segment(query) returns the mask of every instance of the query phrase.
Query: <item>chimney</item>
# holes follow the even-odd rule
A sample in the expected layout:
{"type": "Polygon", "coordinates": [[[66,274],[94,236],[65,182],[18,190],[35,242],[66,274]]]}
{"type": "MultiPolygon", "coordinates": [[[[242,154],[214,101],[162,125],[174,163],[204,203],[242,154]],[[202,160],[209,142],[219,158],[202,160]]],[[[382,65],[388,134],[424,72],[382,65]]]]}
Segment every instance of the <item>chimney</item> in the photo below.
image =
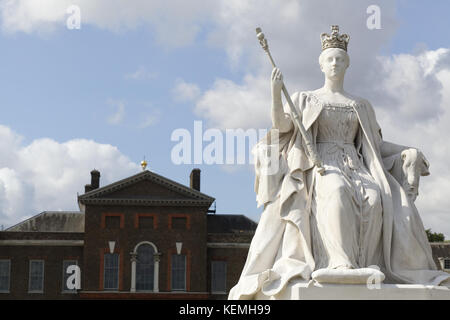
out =
{"type": "Polygon", "coordinates": [[[97,170],[95,169],[91,171],[91,184],[89,184],[85,185],[85,193],[96,189],[99,188],[100,174],[101,173],[97,170]]]}
{"type": "Polygon", "coordinates": [[[95,169],[91,171],[91,186],[93,190],[99,188],[100,176],[100,172],[95,169]]]}
{"type": "Polygon", "coordinates": [[[200,169],[196,168],[192,170],[190,176],[190,188],[200,191],[200,169]]]}

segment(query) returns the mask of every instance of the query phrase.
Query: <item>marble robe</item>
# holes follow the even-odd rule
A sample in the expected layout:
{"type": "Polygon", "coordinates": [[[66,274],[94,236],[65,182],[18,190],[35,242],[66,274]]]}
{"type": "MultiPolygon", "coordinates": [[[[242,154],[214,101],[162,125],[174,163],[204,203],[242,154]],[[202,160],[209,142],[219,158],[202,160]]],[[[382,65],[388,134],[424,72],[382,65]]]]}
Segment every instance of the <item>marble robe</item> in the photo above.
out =
{"type": "MultiPolygon", "coordinates": [[[[306,153],[302,137],[295,126],[291,131],[279,134],[278,140],[274,141],[271,132],[255,146],[255,188],[258,206],[264,205],[264,210],[251,243],[246,262],[238,282],[229,292],[229,299],[252,299],[259,290],[267,296],[275,295],[285,288],[290,279],[299,278],[306,282],[310,281],[312,272],[320,268],[330,266],[316,261],[313,249],[318,246],[314,227],[317,223],[312,215],[314,203],[318,204],[314,192],[310,192],[315,185],[317,172],[306,153]],[[267,158],[267,149],[277,150],[278,170],[273,174],[265,174],[265,168],[272,160],[267,158]]],[[[375,232],[372,240],[376,242],[373,246],[379,252],[377,264],[386,277],[385,283],[437,285],[450,280],[450,274],[437,270],[422,222],[414,203],[410,200],[397,179],[390,172],[394,165],[393,156],[383,160],[379,148],[383,141],[380,128],[377,122],[373,108],[367,100],[360,99],[351,104],[357,116],[359,123],[359,130],[355,140],[355,147],[372,182],[376,184],[382,207],[381,233],[375,232]]],[[[297,92],[291,98],[302,117],[301,120],[314,144],[318,133],[318,124],[317,120],[325,105],[311,92],[297,92]]],[[[351,267],[364,267],[367,262],[362,265],[355,263],[351,267]]]]}

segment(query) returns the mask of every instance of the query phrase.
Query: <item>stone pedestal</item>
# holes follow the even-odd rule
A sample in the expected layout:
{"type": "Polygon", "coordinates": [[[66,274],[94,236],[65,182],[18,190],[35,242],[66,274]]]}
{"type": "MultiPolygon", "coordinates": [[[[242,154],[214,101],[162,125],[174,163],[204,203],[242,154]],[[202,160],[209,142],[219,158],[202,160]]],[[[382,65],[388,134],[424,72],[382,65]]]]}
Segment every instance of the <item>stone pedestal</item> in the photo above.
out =
{"type": "Polygon", "coordinates": [[[409,285],[401,284],[381,284],[374,286],[370,289],[367,285],[333,284],[320,284],[314,281],[308,283],[294,282],[289,284],[282,292],[275,296],[269,297],[259,292],[255,298],[259,300],[352,300],[450,300],[450,288],[443,286],[409,285]]]}

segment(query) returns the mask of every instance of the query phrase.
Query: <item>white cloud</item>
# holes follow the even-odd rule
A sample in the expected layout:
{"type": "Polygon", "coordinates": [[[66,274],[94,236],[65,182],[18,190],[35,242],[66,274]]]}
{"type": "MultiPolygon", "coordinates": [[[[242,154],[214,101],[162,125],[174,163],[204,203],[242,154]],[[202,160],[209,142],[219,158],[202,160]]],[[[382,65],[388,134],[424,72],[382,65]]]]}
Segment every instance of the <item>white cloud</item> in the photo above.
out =
{"type": "Polygon", "coordinates": [[[119,32],[136,28],[143,25],[148,25],[154,30],[157,41],[163,45],[174,47],[190,44],[195,38],[204,22],[208,21],[212,9],[216,4],[212,1],[192,0],[188,1],[180,0],[165,1],[161,0],[124,0],[120,1],[100,0],[1,0],[0,5],[1,25],[4,32],[8,33],[23,32],[27,33],[56,31],[66,28],[66,20],[71,16],[65,12],[73,4],[80,8],[81,18],[81,30],[86,23],[104,29],[119,32]]]}
{"type": "Polygon", "coordinates": [[[198,85],[191,83],[186,82],[182,79],[177,79],[175,85],[175,86],[172,91],[172,95],[176,101],[192,101],[196,99],[200,96],[201,91],[198,85]]]}
{"type": "MultiPolygon", "coordinates": [[[[409,79],[410,85],[403,84],[402,92],[397,93],[401,98],[394,101],[393,103],[377,109],[377,114],[384,133],[385,139],[421,149],[431,164],[430,168],[431,176],[421,178],[419,197],[416,203],[426,228],[430,228],[434,231],[443,233],[450,239],[450,168],[448,164],[450,152],[450,146],[448,142],[450,135],[450,64],[448,59],[450,55],[450,49],[440,49],[435,51],[429,51],[416,56],[410,56],[406,59],[398,59],[398,64],[405,63],[404,68],[410,67],[417,70],[411,73],[414,77],[409,79]],[[417,73],[418,63],[422,63],[422,71],[417,73]],[[405,116],[410,107],[412,116],[405,116]],[[423,83],[436,83],[432,86],[423,83]],[[426,67],[432,65],[436,66],[432,68],[426,67]]],[[[397,65],[392,71],[396,74],[401,65],[397,65]]],[[[391,78],[388,78],[384,86],[391,82],[391,78]]]]}
{"type": "MultiPolygon", "coordinates": [[[[240,0],[192,1],[132,0],[128,1],[92,0],[5,0],[0,2],[1,21],[4,32],[40,32],[57,28],[65,28],[66,8],[73,4],[80,6],[82,23],[118,32],[146,25],[151,27],[159,43],[165,46],[182,46],[192,43],[203,26],[211,27],[205,32],[210,43],[226,51],[232,68],[244,76],[239,80],[218,79],[203,93],[196,84],[178,81],[173,92],[180,100],[193,102],[195,112],[214,126],[222,129],[229,128],[267,127],[270,123],[270,66],[266,56],[256,40],[255,27],[262,27],[275,60],[284,73],[286,84],[291,94],[296,91],[317,89],[324,82],[317,61],[320,50],[319,34],[329,30],[330,24],[339,24],[342,32],[350,34],[349,52],[351,60],[345,87],[350,92],[369,99],[375,107],[386,140],[420,147],[431,162],[431,176],[422,179],[421,194],[417,203],[426,226],[450,236],[450,218],[445,212],[450,206],[448,193],[450,172],[448,166],[450,126],[450,75],[448,68],[450,57],[447,49],[423,52],[415,55],[406,53],[389,56],[380,56],[381,49],[388,44],[396,29],[396,1],[386,0],[376,1],[381,8],[382,30],[370,30],[366,29],[367,7],[374,2],[370,0],[352,1],[240,0]]],[[[21,138],[9,136],[5,141],[0,140],[0,148],[5,144],[17,148],[21,138]]],[[[111,121],[120,122],[124,115],[124,108],[119,107],[111,121]]],[[[12,161],[17,155],[9,152],[1,163],[12,161]]],[[[1,174],[14,182],[14,174],[6,171],[1,174]]],[[[7,137],[7,132],[0,129],[0,135],[7,137]]]]}
{"type": "Polygon", "coordinates": [[[321,32],[330,32],[330,23],[339,24],[342,33],[350,33],[349,53],[351,57],[351,65],[347,87],[354,88],[355,93],[365,95],[367,87],[372,87],[369,75],[380,68],[376,55],[394,33],[396,28],[393,17],[395,16],[395,1],[380,1],[379,5],[383,8],[383,32],[374,32],[366,28],[367,8],[372,1],[302,1],[288,0],[283,2],[267,0],[263,1],[257,0],[247,1],[229,0],[222,1],[215,20],[215,30],[209,34],[210,42],[226,50],[232,67],[240,70],[243,79],[235,82],[228,79],[219,79],[195,101],[195,112],[219,128],[254,127],[267,127],[270,123],[270,76],[272,67],[267,56],[260,46],[256,37],[255,28],[260,26],[265,34],[273,57],[283,73],[286,85],[290,93],[301,90],[312,90],[322,85],[323,79],[317,60],[321,49],[320,36],[321,32]]]}
{"type": "MultiPolygon", "coordinates": [[[[375,76],[369,78],[375,83],[368,97],[376,110],[378,120],[382,128],[385,139],[395,143],[418,148],[423,151],[431,164],[431,176],[422,178],[419,197],[416,203],[426,228],[430,228],[434,231],[443,233],[450,239],[450,168],[448,164],[450,152],[450,146],[448,142],[450,135],[450,49],[443,48],[433,51],[427,51],[417,55],[404,54],[387,57],[377,56],[377,63],[383,67],[375,76]]],[[[195,112],[205,118],[214,126],[221,128],[259,128],[268,124],[270,120],[270,97],[269,80],[264,77],[253,76],[246,74],[242,86],[225,79],[216,80],[212,88],[202,93],[195,105],[195,112]]]]}
{"type": "Polygon", "coordinates": [[[247,75],[241,85],[237,84],[232,81],[225,79],[216,80],[212,88],[204,93],[196,102],[195,113],[209,120],[211,125],[222,129],[267,127],[270,123],[270,88],[267,84],[267,80],[249,75],[247,75]]]}
{"type": "Polygon", "coordinates": [[[156,109],[151,112],[151,113],[146,115],[143,117],[143,121],[140,123],[139,128],[143,129],[154,125],[159,122],[159,121],[161,117],[161,113],[159,109],[156,109]]]}
{"type": "Polygon", "coordinates": [[[349,51],[351,62],[346,79],[346,91],[369,99],[375,108],[386,139],[397,143],[417,147],[423,151],[431,163],[431,176],[422,179],[420,194],[417,204],[426,227],[450,236],[450,196],[450,169],[447,164],[450,153],[448,141],[450,134],[450,72],[450,56],[449,49],[429,50],[415,55],[407,53],[390,56],[380,56],[381,49],[388,43],[395,31],[395,2],[381,2],[383,24],[383,32],[371,31],[365,27],[365,10],[371,1],[346,2],[312,1],[286,1],[281,4],[272,1],[246,2],[230,0],[222,4],[215,32],[210,34],[210,41],[226,50],[232,67],[239,68],[244,75],[240,81],[232,81],[228,79],[218,79],[194,101],[194,111],[214,126],[222,129],[239,127],[246,128],[267,127],[270,123],[270,77],[271,69],[267,57],[257,43],[254,27],[261,26],[268,40],[271,52],[284,74],[285,82],[291,94],[300,90],[313,90],[323,85],[323,78],[317,60],[320,50],[319,33],[329,30],[329,24],[339,24],[342,32],[350,34],[349,51]]]}
{"type": "Polygon", "coordinates": [[[76,139],[61,143],[48,138],[34,140],[28,146],[20,143],[21,137],[7,127],[0,125],[0,141],[11,140],[16,142],[8,145],[0,143],[0,154],[10,154],[14,156],[2,161],[0,168],[0,224],[9,226],[45,210],[78,210],[76,193],[84,193],[84,185],[90,183],[90,171],[95,168],[101,172],[101,186],[126,177],[139,171],[139,166],[132,162],[115,147],[107,144],[100,144],[91,140],[76,139]]]}
{"type": "Polygon", "coordinates": [[[109,124],[114,125],[120,124],[123,120],[125,115],[125,104],[123,101],[119,101],[113,100],[109,99],[111,100],[108,100],[108,104],[112,107],[116,108],[116,111],[112,114],[108,116],[107,121],[109,124]]]}
{"type": "Polygon", "coordinates": [[[0,136],[2,137],[0,140],[0,150],[4,150],[8,152],[3,152],[0,158],[0,168],[7,166],[7,165],[16,161],[17,156],[14,150],[17,150],[21,143],[23,138],[14,132],[9,128],[5,126],[0,126],[0,136]]]}
{"type": "MultiPolygon", "coordinates": [[[[4,0],[0,2],[0,6],[2,21],[2,29],[7,32],[21,31],[28,33],[32,32],[33,30],[46,32],[54,30],[58,22],[62,22],[66,13],[66,9],[71,5],[70,1],[60,0],[46,0],[40,1],[26,0],[22,1],[10,0],[4,0]]],[[[60,23],[61,27],[65,26],[61,23],[60,23]]]]}
{"type": "Polygon", "coordinates": [[[434,51],[427,51],[418,55],[404,54],[399,54],[388,57],[378,57],[381,68],[372,80],[377,85],[374,85],[372,94],[378,105],[386,111],[395,110],[396,117],[394,123],[400,126],[410,125],[410,121],[417,122],[423,122],[438,118],[442,114],[441,95],[441,91],[442,85],[436,75],[437,73],[436,64],[450,53],[450,49],[441,49],[434,51]]]}
{"type": "Polygon", "coordinates": [[[33,192],[20,178],[15,170],[5,167],[0,169],[0,224],[5,225],[9,225],[17,219],[31,213],[26,211],[29,209],[28,204],[32,197],[33,192]]]}
{"type": "Polygon", "coordinates": [[[151,72],[147,70],[144,66],[139,66],[137,70],[134,72],[129,73],[125,75],[125,79],[132,80],[144,80],[151,79],[149,80],[156,79],[158,75],[156,72],[151,72]]]}

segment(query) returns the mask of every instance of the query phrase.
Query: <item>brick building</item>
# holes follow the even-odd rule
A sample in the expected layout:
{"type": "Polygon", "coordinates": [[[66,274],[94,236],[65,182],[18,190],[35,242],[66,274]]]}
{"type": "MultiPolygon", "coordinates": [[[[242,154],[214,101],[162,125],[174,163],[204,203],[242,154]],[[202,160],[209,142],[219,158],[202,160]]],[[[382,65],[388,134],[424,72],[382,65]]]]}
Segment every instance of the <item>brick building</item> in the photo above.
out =
{"type": "MultiPolygon", "coordinates": [[[[214,199],[200,191],[200,170],[194,169],[190,176],[190,188],[149,171],[143,171],[135,175],[100,188],[100,173],[95,170],[91,172],[91,184],[85,186],[85,193],[78,197],[80,212],[43,212],[0,233],[0,299],[98,299],[107,298],[122,299],[223,299],[239,279],[256,226],[255,222],[242,215],[210,214],[209,210],[214,199]],[[80,290],[70,289],[66,284],[73,271],[67,273],[69,266],[79,266],[81,273],[80,290]]],[[[432,243],[433,255],[438,268],[450,272],[450,243],[432,243]]]]}
{"type": "MultiPolygon", "coordinates": [[[[85,186],[85,194],[78,196],[80,212],[43,212],[0,233],[0,299],[100,299],[105,298],[124,299],[216,299],[225,298],[226,294],[237,281],[245,262],[250,242],[257,224],[243,215],[222,215],[210,214],[209,209],[215,199],[200,191],[200,169],[194,169],[190,176],[190,188],[146,170],[130,177],[100,188],[100,173],[95,170],[91,172],[91,184],[85,186]],[[81,271],[80,290],[72,289],[67,286],[67,280],[74,272],[72,265],[78,266],[81,271]]],[[[75,283],[73,276],[68,283],[75,283]]]]}

